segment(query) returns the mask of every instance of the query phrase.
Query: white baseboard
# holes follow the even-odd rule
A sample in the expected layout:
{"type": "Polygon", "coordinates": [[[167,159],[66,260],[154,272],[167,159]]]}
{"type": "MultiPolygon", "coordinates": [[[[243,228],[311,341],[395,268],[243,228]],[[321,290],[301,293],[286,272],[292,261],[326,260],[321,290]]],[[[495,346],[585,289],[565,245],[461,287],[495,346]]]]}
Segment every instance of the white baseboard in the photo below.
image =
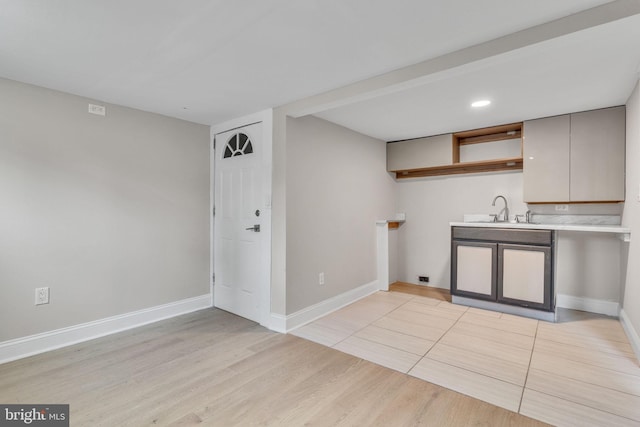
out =
{"type": "Polygon", "coordinates": [[[630,342],[638,360],[640,360],[640,337],[637,332],[627,314],[624,309],[620,309],[620,321],[630,342]]]}
{"type": "Polygon", "coordinates": [[[286,316],[276,314],[272,314],[271,329],[275,331],[285,333],[302,326],[341,308],[378,291],[378,281],[376,280],[308,307],[286,316]]]}
{"type": "Polygon", "coordinates": [[[211,294],[204,295],[132,312],[60,329],[7,341],[0,343],[0,364],[97,338],[162,320],[206,308],[211,307],[211,294]]]}
{"type": "Polygon", "coordinates": [[[565,308],[584,311],[594,313],[602,314],[615,317],[619,317],[620,307],[619,303],[610,301],[602,300],[558,294],[556,297],[556,307],[565,308]]]}
{"type": "Polygon", "coordinates": [[[287,316],[274,313],[271,313],[270,318],[270,323],[267,327],[271,330],[281,333],[287,333],[287,316]]]}

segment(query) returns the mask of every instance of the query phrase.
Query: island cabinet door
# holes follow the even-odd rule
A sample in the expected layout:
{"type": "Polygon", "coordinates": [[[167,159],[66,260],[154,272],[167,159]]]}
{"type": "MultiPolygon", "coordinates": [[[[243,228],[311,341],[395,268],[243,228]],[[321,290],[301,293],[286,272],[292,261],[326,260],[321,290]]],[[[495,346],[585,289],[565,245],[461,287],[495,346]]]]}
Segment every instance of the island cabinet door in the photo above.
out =
{"type": "Polygon", "coordinates": [[[496,270],[497,264],[497,243],[488,243],[468,241],[452,241],[452,272],[451,293],[460,296],[465,296],[494,301],[496,300],[497,284],[496,270]]]}
{"type": "Polygon", "coordinates": [[[546,310],[551,310],[552,303],[551,274],[551,248],[525,245],[498,244],[498,302],[513,304],[521,306],[546,310]]]}

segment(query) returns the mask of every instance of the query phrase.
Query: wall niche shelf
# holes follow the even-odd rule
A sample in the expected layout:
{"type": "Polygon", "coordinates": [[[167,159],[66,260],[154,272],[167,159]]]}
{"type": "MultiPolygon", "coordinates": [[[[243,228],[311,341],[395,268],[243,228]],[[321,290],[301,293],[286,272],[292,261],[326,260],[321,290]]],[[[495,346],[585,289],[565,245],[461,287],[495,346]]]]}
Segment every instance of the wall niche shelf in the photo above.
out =
{"type": "Polygon", "coordinates": [[[522,157],[516,157],[514,158],[509,158],[493,160],[473,162],[456,163],[449,165],[417,169],[412,170],[396,171],[396,178],[399,179],[423,177],[460,174],[478,173],[511,170],[523,170],[523,161],[522,157]]]}
{"type": "Polygon", "coordinates": [[[522,122],[491,127],[459,132],[453,134],[454,152],[454,164],[456,160],[457,155],[459,160],[459,147],[465,145],[515,139],[522,137],[522,122]]]}
{"type": "Polygon", "coordinates": [[[403,220],[389,220],[388,223],[388,228],[391,229],[398,229],[402,223],[403,224],[405,221],[403,220]]]}
{"type": "MultiPolygon", "coordinates": [[[[455,133],[451,135],[451,144],[452,150],[451,163],[429,167],[393,170],[397,179],[401,179],[448,175],[504,171],[523,170],[522,145],[522,123],[509,124],[455,133]],[[468,161],[461,153],[465,147],[470,147],[477,156],[480,151],[478,144],[487,144],[483,147],[491,147],[487,143],[495,143],[499,141],[520,143],[517,147],[512,144],[509,155],[504,157],[483,159],[468,161]]],[[[495,146],[485,151],[491,153],[495,146]]]]}

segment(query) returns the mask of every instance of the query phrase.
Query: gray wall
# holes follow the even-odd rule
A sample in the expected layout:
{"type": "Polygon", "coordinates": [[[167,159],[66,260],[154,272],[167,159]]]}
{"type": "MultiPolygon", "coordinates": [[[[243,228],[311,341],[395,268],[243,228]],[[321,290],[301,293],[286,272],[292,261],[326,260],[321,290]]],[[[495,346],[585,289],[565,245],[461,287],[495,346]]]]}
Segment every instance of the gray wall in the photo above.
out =
{"type": "Polygon", "coordinates": [[[622,224],[631,228],[632,234],[628,249],[628,261],[626,265],[626,275],[623,304],[623,309],[631,321],[636,331],[640,333],[640,262],[640,234],[640,203],[638,199],[640,182],[640,83],[634,89],[626,105],[626,198],[622,224]]]}
{"type": "Polygon", "coordinates": [[[386,143],[314,117],[304,117],[299,119],[287,118],[286,141],[286,219],[286,313],[290,314],[359,286],[376,280],[376,220],[390,218],[394,213],[393,179],[386,171],[386,143]],[[325,286],[318,285],[319,272],[325,272],[325,286]]]}
{"type": "Polygon", "coordinates": [[[502,201],[498,201],[496,208],[490,205],[493,199],[498,194],[504,195],[509,203],[510,215],[524,214],[527,209],[522,196],[522,172],[502,172],[399,180],[397,186],[397,212],[406,212],[406,222],[398,229],[397,256],[397,279],[404,282],[419,284],[417,275],[426,275],[430,277],[429,286],[450,288],[450,221],[463,221],[464,214],[483,214],[498,213],[502,207],[502,201]]]}
{"type": "Polygon", "coordinates": [[[87,114],[88,99],[0,78],[0,341],[61,328],[209,293],[209,127],[109,104],[106,117],[87,114]],[[34,287],[50,286],[50,305],[34,306],[34,287]]]}
{"type": "MultiPolygon", "coordinates": [[[[523,174],[519,172],[503,172],[403,180],[397,182],[397,212],[406,212],[406,223],[398,230],[397,253],[397,280],[418,284],[417,275],[431,276],[429,286],[450,288],[450,221],[463,221],[464,214],[481,214],[498,213],[503,206],[500,200],[495,208],[490,204],[496,195],[501,194],[508,199],[511,217],[517,214],[524,214],[528,208],[535,213],[555,213],[555,205],[526,205],[523,201],[523,174]]],[[[599,233],[569,232],[563,231],[557,234],[557,262],[556,291],[559,294],[618,302],[621,296],[621,281],[620,270],[623,242],[615,235],[599,233]]],[[[570,214],[586,213],[619,214],[621,208],[617,205],[571,205],[570,214]]]]}

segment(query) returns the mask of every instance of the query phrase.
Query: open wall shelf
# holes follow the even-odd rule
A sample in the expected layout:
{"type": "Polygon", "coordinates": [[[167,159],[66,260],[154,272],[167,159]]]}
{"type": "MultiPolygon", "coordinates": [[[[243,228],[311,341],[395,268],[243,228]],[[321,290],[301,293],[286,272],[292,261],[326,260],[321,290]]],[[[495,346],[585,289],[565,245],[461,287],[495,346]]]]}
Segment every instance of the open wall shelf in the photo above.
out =
{"type": "Polygon", "coordinates": [[[396,175],[396,179],[400,179],[474,173],[523,170],[522,143],[522,123],[509,124],[455,133],[451,135],[452,159],[450,164],[420,168],[393,170],[396,175]],[[515,140],[520,138],[520,148],[519,156],[476,161],[461,162],[460,148],[474,144],[489,143],[499,141],[515,140]]]}
{"type": "Polygon", "coordinates": [[[418,169],[401,171],[395,171],[397,179],[447,175],[489,172],[512,170],[523,170],[523,160],[521,156],[514,158],[509,158],[475,162],[456,163],[449,165],[418,169]]]}

